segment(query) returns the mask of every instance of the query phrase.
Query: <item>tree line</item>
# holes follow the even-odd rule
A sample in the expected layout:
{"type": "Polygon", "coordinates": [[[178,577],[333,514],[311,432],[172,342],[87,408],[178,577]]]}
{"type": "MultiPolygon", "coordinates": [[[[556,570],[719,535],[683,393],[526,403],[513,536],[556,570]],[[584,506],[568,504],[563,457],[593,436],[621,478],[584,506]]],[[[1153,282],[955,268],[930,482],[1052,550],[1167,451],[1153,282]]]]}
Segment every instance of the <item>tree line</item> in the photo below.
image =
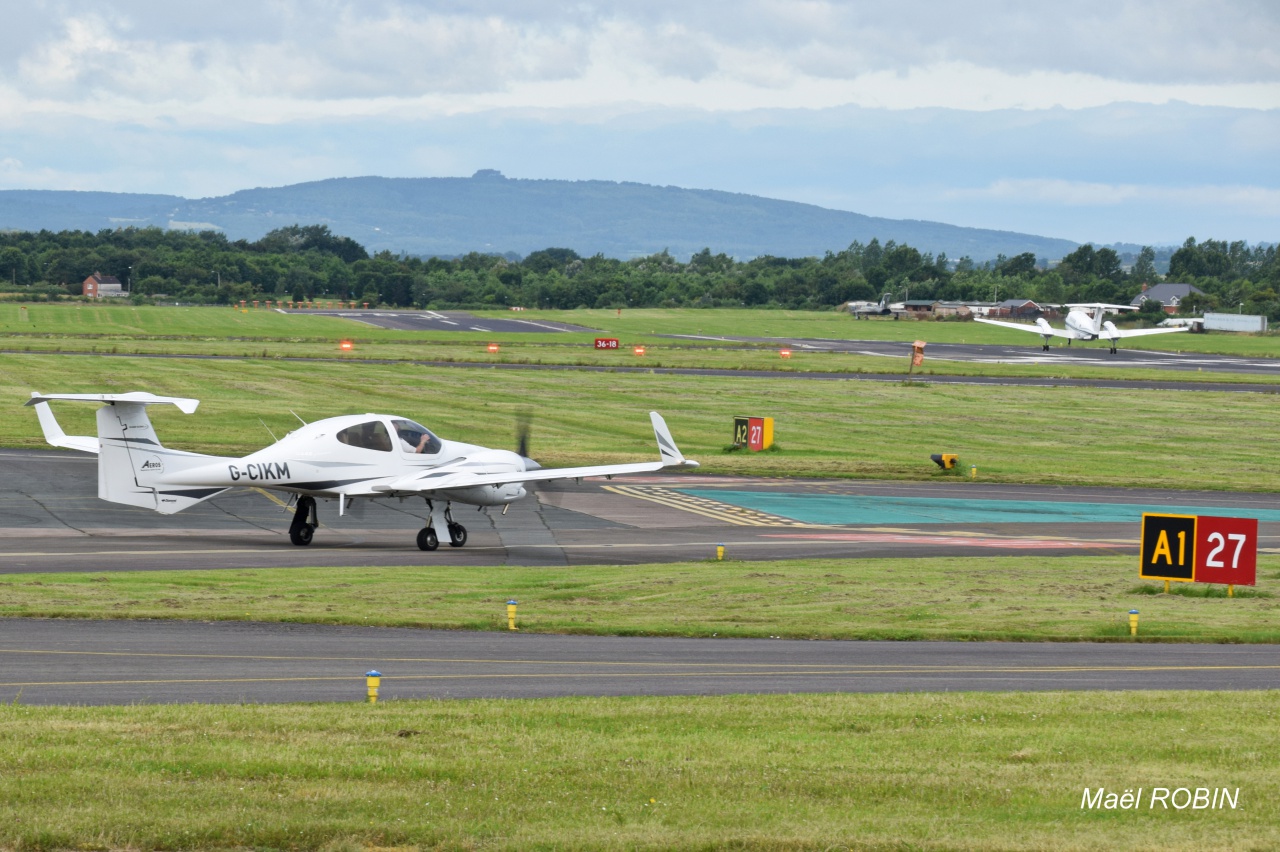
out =
{"type": "Polygon", "coordinates": [[[386,306],[435,309],[523,307],[556,309],[633,307],[736,306],[825,309],[853,300],[875,300],[887,292],[893,299],[979,301],[1025,298],[1043,303],[1088,302],[1127,303],[1146,286],[1166,280],[1193,284],[1206,293],[1183,302],[1187,311],[1238,309],[1280,320],[1280,263],[1275,246],[1190,238],[1169,256],[1167,276],[1157,273],[1155,250],[1147,246],[1129,264],[1112,248],[1084,245],[1052,264],[1029,253],[977,262],[967,256],[954,260],[891,241],[855,242],[844,250],[806,258],[761,257],[742,261],[704,249],[683,262],[665,251],[637,258],[582,257],[570,248],[547,248],[525,256],[474,253],[452,258],[403,256],[383,251],[372,256],[352,239],[335,235],[324,225],[292,226],[275,230],[257,241],[229,240],[222,233],[135,228],[89,231],[0,233],[0,288],[51,298],[79,295],[82,281],[96,271],[124,281],[135,303],[165,300],[226,305],[249,299],[348,300],[386,306]]]}

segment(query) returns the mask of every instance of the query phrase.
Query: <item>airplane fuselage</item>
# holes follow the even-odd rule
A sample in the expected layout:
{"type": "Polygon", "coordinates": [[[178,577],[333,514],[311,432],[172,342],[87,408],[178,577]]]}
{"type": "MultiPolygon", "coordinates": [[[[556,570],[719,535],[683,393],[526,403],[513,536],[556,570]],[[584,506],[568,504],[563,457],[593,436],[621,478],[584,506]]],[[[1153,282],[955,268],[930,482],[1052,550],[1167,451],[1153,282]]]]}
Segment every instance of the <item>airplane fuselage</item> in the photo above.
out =
{"type": "MultiPolygon", "coordinates": [[[[157,487],[256,487],[318,497],[358,496],[369,497],[395,496],[391,483],[407,476],[438,473],[441,477],[458,472],[486,474],[518,473],[526,470],[526,460],[514,452],[433,438],[423,453],[401,440],[397,425],[406,423],[400,418],[370,414],[330,418],[305,425],[273,445],[242,458],[208,457],[207,463],[165,473],[162,453],[140,459],[137,472],[157,487]]],[[[482,506],[501,506],[526,496],[525,488],[516,483],[443,490],[434,495],[443,500],[482,506]]],[[[426,431],[415,424],[414,432],[420,436],[426,431]]]]}

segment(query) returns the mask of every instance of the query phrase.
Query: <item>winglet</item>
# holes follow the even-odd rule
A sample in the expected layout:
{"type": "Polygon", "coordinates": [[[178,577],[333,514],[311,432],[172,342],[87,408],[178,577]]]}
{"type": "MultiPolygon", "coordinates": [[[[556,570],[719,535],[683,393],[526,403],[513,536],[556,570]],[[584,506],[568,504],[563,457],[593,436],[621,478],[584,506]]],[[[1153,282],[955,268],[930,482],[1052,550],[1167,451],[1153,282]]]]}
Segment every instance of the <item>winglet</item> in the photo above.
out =
{"type": "Polygon", "coordinates": [[[660,414],[655,411],[651,411],[650,416],[659,450],[664,466],[695,467],[699,465],[696,461],[686,460],[678,449],[664,420],[660,414]]]}
{"type": "Polygon", "coordinates": [[[52,446],[74,449],[94,453],[99,453],[99,440],[93,436],[67,436],[56,419],[47,401],[39,400],[27,404],[34,404],[46,442],[52,446]]]}

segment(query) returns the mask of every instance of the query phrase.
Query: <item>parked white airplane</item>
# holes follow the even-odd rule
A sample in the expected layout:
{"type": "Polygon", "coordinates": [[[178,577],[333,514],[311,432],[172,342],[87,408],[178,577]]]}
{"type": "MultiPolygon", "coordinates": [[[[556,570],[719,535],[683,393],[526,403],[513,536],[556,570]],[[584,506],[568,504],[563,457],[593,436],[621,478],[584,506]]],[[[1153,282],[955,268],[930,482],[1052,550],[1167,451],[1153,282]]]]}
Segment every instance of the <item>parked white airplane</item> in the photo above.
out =
{"type": "Polygon", "coordinates": [[[904,310],[902,302],[895,305],[889,303],[890,294],[884,293],[879,303],[865,302],[858,302],[852,303],[850,312],[856,318],[863,316],[884,315],[890,315],[896,310],[904,310]]]}
{"type": "Polygon", "coordinates": [[[1034,325],[975,317],[978,322],[1039,334],[1043,337],[1043,351],[1049,351],[1049,341],[1053,336],[1066,338],[1069,346],[1072,340],[1090,340],[1099,339],[1109,341],[1111,354],[1117,353],[1117,340],[1122,338],[1187,331],[1186,327],[1119,330],[1111,321],[1102,319],[1106,311],[1138,310],[1131,305],[1112,305],[1101,303],[1063,305],[1071,309],[1066,318],[1065,329],[1055,329],[1043,318],[1037,318],[1034,325]]]}
{"type": "Polygon", "coordinates": [[[156,396],[145,392],[118,394],[33,394],[27,405],[35,406],[47,443],[98,454],[98,496],[107,501],[148,508],[163,514],[174,514],[237,486],[282,491],[297,499],[289,534],[293,545],[310,545],[317,525],[316,498],[336,499],[341,516],[356,498],[420,497],[426,500],[427,520],[416,541],[420,550],[435,550],[443,538],[456,548],[466,543],[467,530],[451,516],[451,503],[503,507],[526,496],[525,482],[616,475],[699,466],[681,455],[661,415],[649,413],[661,460],[652,462],[543,469],[525,454],[440,439],[419,423],[398,416],[373,414],[339,416],[306,424],[270,446],[242,458],[211,456],[171,449],[160,444],[146,411],[147,405],[172,404],[188,415],[196,410],[199,400],[156,396]],[[71,400],[103,403],[97,412],[97,436],[67,436],[48,405],[50,400],[71,400]],[[445,501],[444,513],[434,513],[434,500],[445,501]]]}

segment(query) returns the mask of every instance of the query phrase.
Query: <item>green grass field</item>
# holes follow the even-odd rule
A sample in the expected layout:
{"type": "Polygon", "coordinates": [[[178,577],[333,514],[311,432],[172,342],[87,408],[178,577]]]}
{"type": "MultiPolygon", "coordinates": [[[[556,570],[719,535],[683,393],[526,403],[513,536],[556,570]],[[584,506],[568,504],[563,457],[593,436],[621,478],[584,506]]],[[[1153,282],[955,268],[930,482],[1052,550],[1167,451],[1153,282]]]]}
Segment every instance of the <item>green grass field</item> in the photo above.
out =
{"type": "Polygon", "coordinates": [[[1226,599],[1224,587],[1174,585],[1176,592],[1214,590],[1218,598],[1161,593],[1162,585],[1138,580],[1137,556],[1040,557],[1036,556],[921,559],[799,560],[780,562],[703,562],[631,566],[515,567],[453,567],[429,562],[414,568],[279,568],[244,571],[203,570],[0,575],[0,616],[278,621],[476,630],[506,630],[505,600],[517,598],[522,631],[611,635],[655,635],[909,640],[1130,641],[1127,611],[1141,610],[1140,641],[1223,642],[1280,642],[1280,555],[1262,554],[1259,561],[1257,588],[1238,587],[1236,598],[1226,599]]]}
{"type": "Polygon", "coordinates": [[[1280,729],[1274,693],[1090,693],[823,695],[400,702],[269,706],[0,707],[0,848],[29,850],[98,849],[689,849],[797,850],[886,849],[1265,849],[1280,846],[1280,776],[1273,770],[1280,729]],[[1152,787],[1238,789],[1236,809],[1149,809],[1152,787]],[[1082,810],[1083,791],[1147,790],[1141,810],[1082,810]]]}
{"type": "MultiPolygon", "coordinates": [[[[757,369],[895,372],[906,367],[883,358],[796,352],[788,362],[781,361],[775,347],[764,344],[733,345],[700,339],[672,340],[661,335],[792,337],[1024,345],[1029,353],[1039,353],[1039,337],[972,322],[935,322],[860,320],[835,312],[740,310],[680,310],[574,311],[479,312],[481,316],[559,321],[597,329],[624,342],[622,352],[597,352],[591,347],[596,333],[559,334],[395,331],[337,318],[220,307],[142,307],[80,304],[20,305],[0,302],[0,347],[15,351],[85,351],[158,354],[216,354],[249,357],[336,357],[340,339],[356,340],[355,355],[400,360],[485,360],[572,364],[636,364],[630,347],[642,343],[650,350],[642,363],[666,366],[709,366],[757,369]],[[503,348],[495,357],[484,346],[496,342],[503,348]]],[[[1126,340],[1125,348],[1211,353],[1257,357],[1280,357],[1280,338],[1273,335],[1181,334],[1126,340]]],[[[927,369],[948,374],[1117,376],[1117,370],[1055,366],[1052,352],[1043,355],[1044,365],[1029,368],[927,361],[927,369]]]]}
{"type": "MultiPolygon", "coordinates": [[[[481,369],[432,369],[411,365],[317,363],[12,355],[0,380],[0,397],[12,401],[0,409],[0,446],[44,447],[34,413],[20,404],[32,392],[118,392],[137,390],[202,399],[201,409],[190,417],[167,407],[151,410],[158,433],[171,447],[204,452],[240,455],[271,443],[267,428],[281,436],[297,423],[291,411],[308,421],[332,415],[373,411],[406,415],[423,422],[444,436],[494,446],[513,447],[516,413],[527,407],[535,412],[532,452],[542,463],[557,466],[603,460],[646,460],[657,455],[646,411],[663,411],[682,450],[707,472],[857,478],[928,479],[944,476],[928,459],[935,452],[959,452],[963,466],[976,465],[983,481],[1268,491],[1275,487],[1275,468],[1262,448],[1280,443],[1275,397],[1266,394],[1182,393],[1096,389],[904,385],[899,383],[784,380],[633,374],[502,371],[481,369]],[[724,454],[732,439],[732,417],[745,413],[775,417],[778,452],[724,454]]],[[[93,434],[93,406],[61,402],[56,409],[69,434],[93,434]]]]}

